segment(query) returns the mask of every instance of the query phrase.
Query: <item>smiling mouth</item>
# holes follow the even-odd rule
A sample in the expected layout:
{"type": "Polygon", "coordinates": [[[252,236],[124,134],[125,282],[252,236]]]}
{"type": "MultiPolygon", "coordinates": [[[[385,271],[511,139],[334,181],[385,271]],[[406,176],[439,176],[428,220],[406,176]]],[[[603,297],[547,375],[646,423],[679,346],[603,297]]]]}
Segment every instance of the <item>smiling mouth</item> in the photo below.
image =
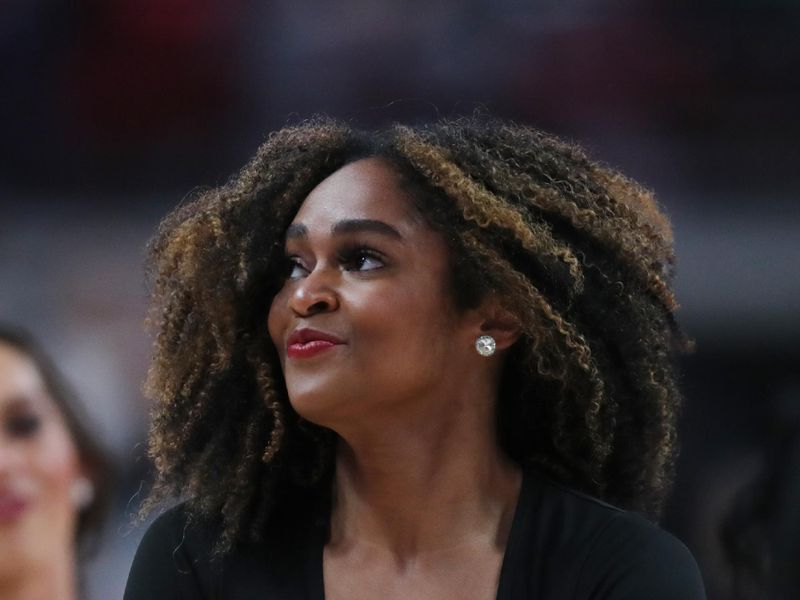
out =
{"type": "Polygon", "coordinates": [[[29,502],[17,497],[6,495],[0,495],[0,525],[14,522],[21,518],[27,510],[29,506],[29,502]]]}

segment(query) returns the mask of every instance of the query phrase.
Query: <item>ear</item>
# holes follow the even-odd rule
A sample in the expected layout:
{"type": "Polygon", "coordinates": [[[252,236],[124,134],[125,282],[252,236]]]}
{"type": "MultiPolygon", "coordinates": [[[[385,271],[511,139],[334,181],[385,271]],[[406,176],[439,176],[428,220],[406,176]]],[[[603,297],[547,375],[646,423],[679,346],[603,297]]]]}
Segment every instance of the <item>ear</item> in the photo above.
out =
{"type": "Polygon", "coordinates": [[[78,511],[82,511],[88,509],[94,501],[96,493],[95,487],[90,478],[80,475],[73,480],[69,490],[70,498],[74,506],[78,511]]]}
{"type": "Polygon", "coordinates": [[[491,297],[484,302],[478,311],[480,316],[478,323],[478,331],[476,337],[482,335],[489,335],[495,339],[497,350],[505,350],[514,344],[521,334],[521,330],[519,326],[519,320],[514,316],[497,301],[496,297],[491,297]]]}

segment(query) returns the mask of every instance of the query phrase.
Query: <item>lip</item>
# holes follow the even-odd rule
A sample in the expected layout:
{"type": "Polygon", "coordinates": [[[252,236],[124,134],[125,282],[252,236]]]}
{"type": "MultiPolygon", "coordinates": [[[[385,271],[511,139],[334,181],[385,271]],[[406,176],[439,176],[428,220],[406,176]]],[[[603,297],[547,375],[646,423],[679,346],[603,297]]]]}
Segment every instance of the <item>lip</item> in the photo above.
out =
{"type": "Polygon", "coordinates": [[[28,509],[30,505],[29,501],[14,494],[0,493],[0,525],[14,522],[20,519],[28,509]]]}
{"type": "Polygon", "coordinates": [[[343,345],[344,341],[332,334],[309,328],[301,328],[292,332],[287,341],[287,357],[294,359],[310,358],[333,348],[339,345],[343,345]]]}

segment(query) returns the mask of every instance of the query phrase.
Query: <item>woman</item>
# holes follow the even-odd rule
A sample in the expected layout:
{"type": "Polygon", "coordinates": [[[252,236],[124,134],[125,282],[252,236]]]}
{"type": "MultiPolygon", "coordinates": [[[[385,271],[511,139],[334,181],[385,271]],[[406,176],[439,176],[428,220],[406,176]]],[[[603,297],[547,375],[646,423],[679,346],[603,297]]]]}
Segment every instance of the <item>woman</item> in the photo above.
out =
{"type": "Polygon", "coordinates": [[[84,419],[67,387],[53,365],[28,335],[12,328],[0,326],[0,597],[6,600],[73,600],[80,597],[79,564],[99,526],[107,498],[107,463],[99,447],[89,434],[84,419]]]}
{"type": "Polygon", "coordinates": [[[238,177],[177,210],[163,225],[152,246],[157,344],[147,387],[158,400],[149,445],[158,475],[147,507],[176,495],[186,501],[159,518],[144,537],[129,577],[126,598],[457,598],[474,599],[703,598],[702,586],[694,561],[683,546],[637,513],[656,518],[672,475],[678,395],[669,356],[684,343],[672,318],[676,304],[667,282],[672,261],[669,225],[648,193],[622,176],[587,160],[579,150],[532,129],[477,118],[366,135],[323,119],[276,132],[238,177]]]}

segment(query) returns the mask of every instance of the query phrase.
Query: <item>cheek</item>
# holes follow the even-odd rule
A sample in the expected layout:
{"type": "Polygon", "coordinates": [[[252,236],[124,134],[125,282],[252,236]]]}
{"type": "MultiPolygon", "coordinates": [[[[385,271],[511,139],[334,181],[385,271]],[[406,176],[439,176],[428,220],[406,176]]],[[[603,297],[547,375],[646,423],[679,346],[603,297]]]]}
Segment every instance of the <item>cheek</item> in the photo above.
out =
{"type": "Polygon", "coordinates": [[[384,362],[391,358],[390,363],[406,362],[423,363],[441,348],[446,346],[449,338],[449,309],[435,291],[438,282],[430,282],[428,288],[424,285],[394,287],[386,293],[364,299],[362,303],[351,302],[353,319],[358,339],[363,342],[364,358],[371,361],[384,362]]]}
{"type": "Polygon", "coordinates": [[[77,452],[63,426],[52,424],[42,432],[31,466],[31,474],[36,480],[44,501],[53,509],[63,508],[72,510],[72,502],[70,496],[71,486],[78,476],[80,471],[77,452]]]}

